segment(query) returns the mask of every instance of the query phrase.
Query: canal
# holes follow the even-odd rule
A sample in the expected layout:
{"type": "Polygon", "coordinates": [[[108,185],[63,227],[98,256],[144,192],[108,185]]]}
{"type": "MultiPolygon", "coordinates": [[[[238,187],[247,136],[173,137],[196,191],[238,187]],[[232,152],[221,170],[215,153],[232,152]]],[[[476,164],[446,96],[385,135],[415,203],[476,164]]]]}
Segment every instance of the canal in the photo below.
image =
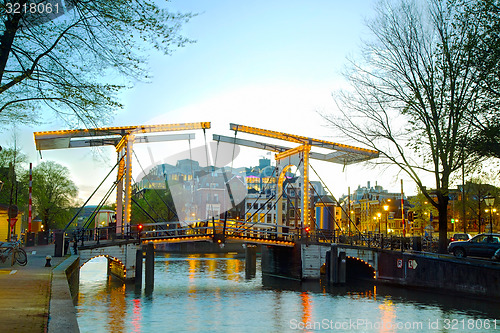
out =
{"type": "Polygon", "coordinates": [[[330,287],[317,282],[302,283],[278,279],[262,278],[259,258],[257,262],[257,274],[253,277],[245,277],[245,260],[232,255],[173,255],[165,254],[156,256],[154,293],[148,295],[141,291],[106,276],[106,258],[97,258],[84,265],[81,270],[77,312],[80,332],[292,332],[296,331],[379,332],[460,332],[468,331],[500,332],[500,303],[406,289],[365,282],[350,283],[344,286],[330,287]]]}

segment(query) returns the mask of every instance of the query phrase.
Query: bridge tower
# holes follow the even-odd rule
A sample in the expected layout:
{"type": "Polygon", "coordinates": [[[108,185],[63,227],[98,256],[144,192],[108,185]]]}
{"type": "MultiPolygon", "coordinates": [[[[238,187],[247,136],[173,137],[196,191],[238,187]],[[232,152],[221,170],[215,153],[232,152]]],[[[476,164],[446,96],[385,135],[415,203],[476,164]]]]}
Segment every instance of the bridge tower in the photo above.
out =
{"type": "MultiPolygon", "coordinates": [[[[197,123],[188,123],[110,127],[87,129],[65,130],[38,132],[34,133],[36,149],[40,151],[44,150],[91,147],[110,145],[115,146],[118,157],[119,165],[116,184],[117,199],[116,218],[116,232],[118,235],[129,232],[130,224],[132,185],[132,165],[133,147],[135,143],[148,143],[179,140],[189,140],[194,139],[194,134],[158,135],[161,133],[173,131],[177,131],[201,129],[208,129],[212,126],[210,122],[199,122],[197,123]]],[[[69,228],[69,223],[65,229],[69,228]]]]}
{"type": "Polygon", "coordinates": [[[309,160],[314,159],[346,165],[357,163],[378,157],[378,151],[371,150],[337,143],[286,133],[236,124],[230,124],[230,129],[236,133],[241,132],[294,143],[300,145],[293,148],[272,144],[236,138],[218,135],[213,135],[214,140],[267,150],[275,152],[275,154],[278,181],[277,182],[277,193],[278,199],[276,203],[277,220],[275,224],[282,225],[282,196],[278,194],[283,190],[283,182],[285,178],[285,173],[293,166],[297,167],[300,174],[298,178],[301,185],[300,194],[301,223],[302,227],[309,227],[312,231],[317,227],[312,217],[311,208],[311,189],[309,180],[310,176],[310,165],[309,160]],[[328,154],[311,151],[317,147],[334,151],[328,154]]]}

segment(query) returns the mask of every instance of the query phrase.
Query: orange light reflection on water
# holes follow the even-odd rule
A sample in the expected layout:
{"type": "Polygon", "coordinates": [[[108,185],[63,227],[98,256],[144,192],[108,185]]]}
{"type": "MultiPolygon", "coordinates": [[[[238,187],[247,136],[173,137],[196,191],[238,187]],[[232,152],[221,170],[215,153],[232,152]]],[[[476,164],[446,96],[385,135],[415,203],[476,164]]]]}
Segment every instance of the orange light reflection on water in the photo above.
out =
{"type": "MultiPolygon", "coordinates": [[[[107,314],[108,318],[108,326],[111,332],[125,332],[125,325],[123,313],[127,312],[126,311],[125,288],[125,283],[119,286],[109,285],[109,310],[107,314]]],[[[109,276],[108,281],[109,284],[109,279],[113,279],[109,276]]]]}
{"type": "Polygon", "coordinates": [[[383,303],[379,305],[379,309],[381,310],[381,318],[382,326],[380,330],[380,332],[394,332],[395,322],[396,317],[395,312],[393,301],[388,297],[386,297],[383,303]]]}
{"type": "Polygon", "coordinates": [[[200,263],[199,259],[200,255],[189,255],[188,258],[189,267],[188,274],[189,285],[188,288],[189,297],[195,297],[196,291],[196,280],[195,282],[196,272],[198,267],[200,263]]]}
{"type": "Polygon", "coordinates": [[[302,324],[303,322],[305,326],[307,323],[311,322],[312,316],[312,303],[311,298],[308,292],[302,292],[301,294],[302,314],[302,324]]]}
{"type": "Polygon", "coordinates": [[[228,280],[239,281],[241,277],[239,274],[240,270],[239,264],[240,266],[240,261],[236,259],[228,259],[226,269],[227,276],[228,280]]]}

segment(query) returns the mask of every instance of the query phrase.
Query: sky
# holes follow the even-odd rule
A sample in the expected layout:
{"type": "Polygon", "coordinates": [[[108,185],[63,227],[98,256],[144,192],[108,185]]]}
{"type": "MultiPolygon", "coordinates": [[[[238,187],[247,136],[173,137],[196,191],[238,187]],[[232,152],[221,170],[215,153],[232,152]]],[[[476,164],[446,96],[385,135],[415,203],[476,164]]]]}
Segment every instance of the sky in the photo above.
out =
{"type": "MultiPolygon", "coordinates": [[[[136,82],[133,88],[122,94],[123,109],[108,126],[116,126],[210,121],[213,127],[205,134],[208,142],[214,134],[233,136],[229,123],[240,124],[343,143],[347,143],[326,126],[319,112],[332,113],[336,110],[332,92],[346,86],[341,74],[347,63],[347,57],[359,54],[362,39],[370,38],[364,21],[373,15],[375,0],[357,0],[347,1],[335,0],[291,1],[173,0],[168,5],[171,11],[200,13],[184,26],[181,33],[196,42],[174,50],[170,56],[152,52],[149,56],[149,64],[152,75],[151,82],[136,82]]],[[[55,122],[44,126],[18,128],[16,132],[19,143],[35,166],[49,159],[69,167],[72,178],[80,190],[80,198],[84,201],[114,165],[116,157],[113,147],[102,148],[99,152],[85,148],[36,152],[32,132],[67,128],[55,122]]],[[[310,161],[336,198],[369,182],[373,185],[377,183],[392,192],[400,192],[400,176],[397,169],[379,170],[360,165],[346,166],[316,161],[310,161]]],[[[196,135],[195,142],[178,141],[134,146],[141,165],[134,160],[133,173],[136,179],[143,169],[164,161],[170,161],[169,157],[193,147],[204,146],[205,138],[202,131],[193,131],[196,135]]],[[[258,159],[263,157],[274,158],[262,150],[241,147],[240,155],[231,163],[234,167],[258,165],[258,159]]],[[[415,194],[415,185],[404,176],[406,194],[415,194]]],[[[267,138],[240,133],[239,138],[268,142],[267,138]]],[[[0,145],[8,145],[11,140],[11,133],[5,132],[0,135],[0,145]]],[[[111,186],[111,179],[105,185],[111,186]]]]}

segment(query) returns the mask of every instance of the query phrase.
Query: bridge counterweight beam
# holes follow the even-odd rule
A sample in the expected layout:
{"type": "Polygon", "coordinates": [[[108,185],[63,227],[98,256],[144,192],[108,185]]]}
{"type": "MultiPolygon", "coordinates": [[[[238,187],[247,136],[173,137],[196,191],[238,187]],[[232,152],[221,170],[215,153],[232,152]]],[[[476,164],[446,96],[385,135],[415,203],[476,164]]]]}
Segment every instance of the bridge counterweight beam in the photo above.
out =
{"type": "Polygon", "coordinates": [[[309,227],[313,230],[315,230],[315,226],[314,222],[311,226],[310,209],[310,197],[309,199],[310,194],[309,175],[309,152],[311,147],[307,145],[303,145],[304,148],[302,152],[303,163],[302,164],[301,171],[303,184],[303,189],[302,194],[303,198],[302,203],[302,215],[303,227],[309,227]]]}
{"type": "Polygon", "coordinates": [[[124,214],[123,222],[124,224],[124,232],[127,233],[130,231],[131,207],[132,183],[131,185],[132,177],[132,161],[133,147],[134,135],[128,135],[127,138],[126,151],[126,155],[125,159],[126,163],[125,168],[125,189],[124,214]]]}

